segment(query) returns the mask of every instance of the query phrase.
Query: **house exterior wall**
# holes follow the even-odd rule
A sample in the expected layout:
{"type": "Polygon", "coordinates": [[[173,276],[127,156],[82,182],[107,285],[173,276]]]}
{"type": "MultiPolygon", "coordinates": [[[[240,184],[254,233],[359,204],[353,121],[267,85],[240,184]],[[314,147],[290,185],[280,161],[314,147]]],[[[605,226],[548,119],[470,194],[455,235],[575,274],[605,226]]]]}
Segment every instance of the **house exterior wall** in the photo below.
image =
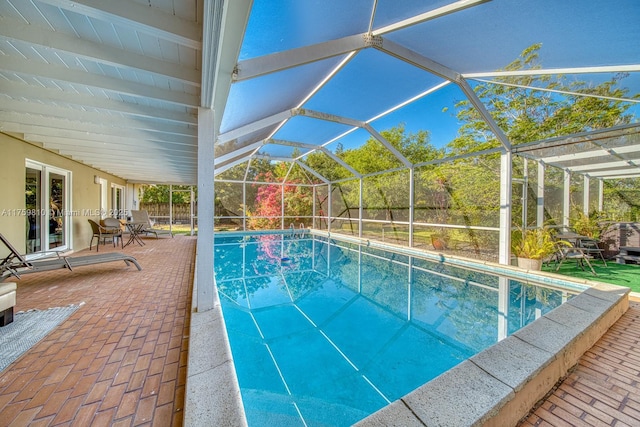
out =
{"type": "MultiPolygon", "coordinates": [[[[94,183],[94,175],[107,180],[108,190],[112,184],[127,185],[124,180],[44,149],[34,144],[24,141],[19,134],[0,133],[0,206],[0,231],[21,253],[25,253],[26,235],[25,215],[20,211],[25,209],[25,167],[28,160],[71,171],[70,192],[70,211],[66,215],[71,228],[69,248],[76,251],[87,248],[91,239],[92,231],[87,219],[100,220],[100,185],[94,183]]],[[[2,247],[0,253],[2,257],[6,256],[6,250],[2,247]]],[[[107,209],[112,209],[109,196],[107,209]]]]}

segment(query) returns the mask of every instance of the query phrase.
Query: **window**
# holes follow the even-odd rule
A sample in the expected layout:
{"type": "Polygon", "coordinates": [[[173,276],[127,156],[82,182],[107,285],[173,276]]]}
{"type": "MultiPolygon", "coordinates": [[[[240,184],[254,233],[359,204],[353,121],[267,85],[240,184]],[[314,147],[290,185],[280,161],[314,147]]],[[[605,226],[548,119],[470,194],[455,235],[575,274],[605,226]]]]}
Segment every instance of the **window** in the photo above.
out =
{"type": "Polygon", "coordinates": [[[125,187],[116,184],[112,184],[111,187],[112,207],[112,211],[110,216],[120,219],[126,218],[125,210],[124,206],[125,192],[125,187]]]}

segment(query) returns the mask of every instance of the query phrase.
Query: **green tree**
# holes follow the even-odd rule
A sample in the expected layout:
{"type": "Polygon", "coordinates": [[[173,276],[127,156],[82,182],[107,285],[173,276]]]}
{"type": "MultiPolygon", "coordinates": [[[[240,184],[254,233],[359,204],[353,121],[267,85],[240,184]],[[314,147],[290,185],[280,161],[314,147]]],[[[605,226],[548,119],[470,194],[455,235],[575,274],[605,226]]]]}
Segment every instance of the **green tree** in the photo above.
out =
{"type": "MultiPolygon", "coordinates": [[[[140,189],[140,199],[142,203],[169,203],[170,185],[143,185],[140,189]]],[[[188,190],[190,186],[176,185],[172,187],[174,191],[172,194],[172,202],[177,204],[190,203],[190,192],[184,191],[175,191],[178,190],[188,190]]]]}
{"type": "MultiPolygon", "coordinates": [[[[619,75],[594,87],[584,81],[572,81],[564,76],[546,76],[527,75],[506,77],[495,79],[502,84],[480,83],[473,90],[486,107],[494,120],[514,145],[553,137],[609,127],[630,122],[633,116],[625,114],[632,104],[614,99],[626,96],[628,90],[619,87],[619,83],[625,76],[619,75]],[[583,95],[596,95],[604,98],[597,98],[583,95]],[[533,87],[548,90],[534,90],[533,87]]],[[[456,103],[457,117],[462,124],[455,139],[448,145],[448,149],[454,154],[466,153],[498,146],[499,142],[479,113],[467,99],[456,103]]],[[[542,44],[534,44],[523,51],[521,56],[505,67],[504,71],[513,71],[541,68],[539,54],[542,44]]]]}
{"type": "MultiPolygon", "coordinates": [[[[473,89],[486,108],[513,145],[628,123],[633,119],[627,111],[632,104],[615,99],[627,96],[627,91],[618,85],[625,75],[619,75],[594,87],[582,81],[571,81],[563,76],[544,76],[527,75],[495,79],[504,84],[478,83],[473,89]],[[534,90],[534,87],[548,90],[534,90]],[[596,95],[600,98],[583,95],[596,95]]],[[[462,161],[468,166],[456,168],[455,179],[461,183],[474,183],[474,185],[456,185],[452,197],[460,201],[467,215],[474,204],[467,201],[483,199],[479,206],[488,207],[492,201],[492,211],[498,211],[498,166],[497,155],[480,157],[473,163],[469,160],[462,161]]],[[[456,116],[461,124],[457,136],[447,147],[448,152],[454,155],[478,151],[499,146],[499,141],[481,116],[467,99],[456,104],[456,116]]],[[[541,44],[535,44],[524,50],[518,58],[503,69],[509,71],[540,68],[541,44]]],[[[558,172],[549,169],[549,182],[563,182],[551,177],[558,172]]],[[[519,163],[514,162],[514,176],[521,174],[519,163]]],[[[536,204],[529,204],[532,209],[536,204]]],[[[553,188],[546,190],[552,192],[553,188]]]]}

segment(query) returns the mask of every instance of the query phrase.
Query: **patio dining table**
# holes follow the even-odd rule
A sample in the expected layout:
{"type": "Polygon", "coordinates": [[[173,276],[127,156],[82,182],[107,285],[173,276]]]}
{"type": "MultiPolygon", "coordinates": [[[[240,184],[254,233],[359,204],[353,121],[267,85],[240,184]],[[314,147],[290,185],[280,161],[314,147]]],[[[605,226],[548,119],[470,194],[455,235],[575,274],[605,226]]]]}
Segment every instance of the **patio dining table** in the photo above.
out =
{"type": "Polygon", "coordinates": [[[144,246],[145,244],[140,237],[140,235],[147,224],[146,222],[140,222],[129,221],[124,224],[129,232],[129,239],[124,246],[125,247],[134,242],[137,242],[140,246],[144,246]]]}

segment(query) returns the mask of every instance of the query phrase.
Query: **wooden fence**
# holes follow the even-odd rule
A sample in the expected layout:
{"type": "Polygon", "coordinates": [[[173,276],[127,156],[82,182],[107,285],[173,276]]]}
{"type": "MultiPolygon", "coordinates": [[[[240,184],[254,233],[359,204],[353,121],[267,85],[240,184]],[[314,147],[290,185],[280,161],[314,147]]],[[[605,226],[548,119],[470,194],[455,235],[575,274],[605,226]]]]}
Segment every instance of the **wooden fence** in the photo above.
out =
{"type": "MultiPolygon", "coordinates": [[[[168,224],[170,219],[170,203],[140,203],[140,210],[147,210],[151,219],[160,224],[168,224]]],[[[173,209],[173,224],[189,224],[190,222],[191,208],[189,203],[173,203],[172,207],[173,209]]],[[[195,208],[193,213],[197,215],[195,208]]]]}

